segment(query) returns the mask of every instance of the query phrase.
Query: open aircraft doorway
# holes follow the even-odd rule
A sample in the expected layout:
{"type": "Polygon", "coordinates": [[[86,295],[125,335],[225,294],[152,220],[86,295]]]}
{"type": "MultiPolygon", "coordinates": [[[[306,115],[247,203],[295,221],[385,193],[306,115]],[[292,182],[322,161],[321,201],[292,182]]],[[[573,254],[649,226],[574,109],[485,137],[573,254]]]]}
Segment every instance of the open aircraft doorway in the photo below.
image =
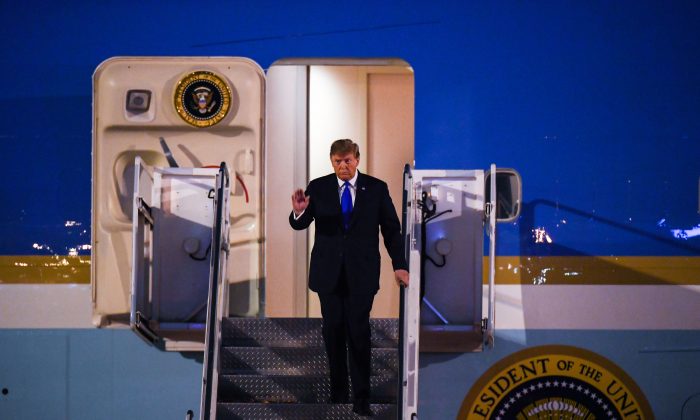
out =
{"type": "MultiPolygon", "coordinates": [[[[307,233],[296,233],[289,226],[287,219],[291,208],[290,195],[293,190],[305,187],[310,180],[327,174],[332,170],[329,159],[330,144],[336,139],[349,138],[360,145],[360,171],[386,181],[397,212],[401,205],[402,189],[402,166],[414,161],[414,77],[412,68],[405,61],[398,59],[283,59],[272,64],[267,73],[266,112],[267,116],[266,149],[266,249],[265,316],[270,317],[321,317],[317,295],[307,289],[307,270],[314,233],[312,224],[307,233]]],[[[390,260],[385,249],[381,246],[382,266],[380,286],[371,314],[372,318],[398,318],[399,296],[393,277],[390,260]]]]}

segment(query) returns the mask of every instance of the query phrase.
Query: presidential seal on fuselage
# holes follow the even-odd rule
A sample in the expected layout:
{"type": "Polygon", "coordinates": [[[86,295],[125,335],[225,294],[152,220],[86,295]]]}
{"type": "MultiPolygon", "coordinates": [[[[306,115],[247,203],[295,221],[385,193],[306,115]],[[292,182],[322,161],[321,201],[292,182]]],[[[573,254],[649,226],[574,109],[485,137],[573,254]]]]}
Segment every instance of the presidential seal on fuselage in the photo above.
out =
{"type": "Polygon", "coordinates": [[[197,127],[210,127],[223,120],[231,107],[231,90],[222,77],[208,71],[196,71],[187,75],[177,83],[174,96],[174,105],[179,116],[190,125],[197,127]]]}
{"type": "Polygon", "coordinates": [[[598,354],[582,348],[562,345],[545,345],[524,349],[509,355],[494,364],[476,381],[463,401],[457,419],[462,420],[511,420],[547,419],[616,420],[628,419],[643,420],[655,419],[653,413],[644,393],[629,375],[613,362],[598,354]]]}

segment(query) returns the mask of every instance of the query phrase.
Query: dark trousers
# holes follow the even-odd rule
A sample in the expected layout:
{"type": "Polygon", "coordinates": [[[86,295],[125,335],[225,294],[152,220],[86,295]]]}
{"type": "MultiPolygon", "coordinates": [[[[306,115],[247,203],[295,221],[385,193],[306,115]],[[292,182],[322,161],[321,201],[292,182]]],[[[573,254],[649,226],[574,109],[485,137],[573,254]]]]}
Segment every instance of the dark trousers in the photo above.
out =
{"type": "Polygon", "coordinates": [[[348,294],[344,270],[341,270],[341,278],[337,290],[330,294],[319,294],[323,321],[322,332],[329,362],[331,386],[331,398],[337,401],[346,401],[348,396],[348,357],[354,399],[369,399],[370,393],[370,380],[371,348],[369,314],[373,304],[374,294],[348,294]]]}

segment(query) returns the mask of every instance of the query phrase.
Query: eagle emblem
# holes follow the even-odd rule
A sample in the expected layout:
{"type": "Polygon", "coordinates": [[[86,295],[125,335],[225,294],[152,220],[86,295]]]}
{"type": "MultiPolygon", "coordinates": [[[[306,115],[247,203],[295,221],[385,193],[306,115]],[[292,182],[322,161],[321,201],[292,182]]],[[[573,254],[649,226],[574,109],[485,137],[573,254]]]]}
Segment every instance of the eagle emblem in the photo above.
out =
{"type": "Polygon", "coordinates": [[[212,90],[205,86],[201,86],[196,88],[192,94],[193,99],[196,103],[200,114],[205,114],[211,111],[211,110],[217,103],[217,101],[213,99],[212,90]]]}
{"type": "Polygon", "coordinates": [[[219,123],[225,118],[231,107],[231,89],[222,77],[208,71],[198,71],[189,74],[182,78],[176,86],[174,98],[176,112],[187,123],[196,127],[209,127],[219,123]]]}

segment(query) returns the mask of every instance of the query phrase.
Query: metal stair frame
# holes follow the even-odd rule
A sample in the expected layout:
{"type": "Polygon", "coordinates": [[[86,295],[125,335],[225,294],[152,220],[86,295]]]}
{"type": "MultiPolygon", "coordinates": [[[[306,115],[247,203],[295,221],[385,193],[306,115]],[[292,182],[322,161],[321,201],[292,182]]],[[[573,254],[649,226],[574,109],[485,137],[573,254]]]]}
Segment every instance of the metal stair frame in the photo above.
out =
{"type": "Polygon", "coordinates": [[[226,164],[222,162],[216,179],[215,202],[215,226],[212,233],[212,254],[210,271],[204,358],[201,395],[200,420],[207,420],[216,419],[218,381],[220,369],[220,349],[222,325],[223,318],[228,315],[229,306],[228,301],[229,294],[226,273],[229,239],[229,197],[228,190],[230,177],[226,164]]]}

